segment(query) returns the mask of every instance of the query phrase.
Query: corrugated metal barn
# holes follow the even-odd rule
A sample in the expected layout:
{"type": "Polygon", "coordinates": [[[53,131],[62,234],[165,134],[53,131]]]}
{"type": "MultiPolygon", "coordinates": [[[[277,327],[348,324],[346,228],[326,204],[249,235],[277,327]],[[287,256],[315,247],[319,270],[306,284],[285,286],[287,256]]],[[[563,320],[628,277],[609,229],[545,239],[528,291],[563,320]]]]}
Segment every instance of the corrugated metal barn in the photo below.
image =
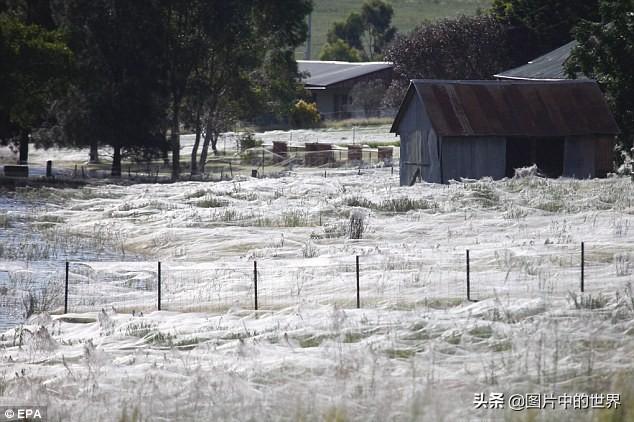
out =
{"type": "Polygon", "coordinates": [[[565,176],[583,178],[604,176],[612,167],[614,136],[620,132],[597,84],[590,80],[546,82],[512,81],[459,81],[413,80],[410,85],[390,131],[400,135],[400,185],[412,185],[417,180],[440,183],[445,183],[451,179],[492,177],[496,179],[513,176],[514,169],[537,164],[542,173],[550,177],[565,176]]]}

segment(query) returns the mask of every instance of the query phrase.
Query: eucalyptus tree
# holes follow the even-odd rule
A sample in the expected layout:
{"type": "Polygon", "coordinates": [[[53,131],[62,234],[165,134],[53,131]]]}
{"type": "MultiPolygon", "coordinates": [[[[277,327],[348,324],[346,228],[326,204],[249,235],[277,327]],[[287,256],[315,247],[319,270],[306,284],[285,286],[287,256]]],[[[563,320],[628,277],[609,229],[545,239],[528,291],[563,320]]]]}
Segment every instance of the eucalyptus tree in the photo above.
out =
{"type": "Polygon", "coordinates": [[[64,140],[78,146],[92,145],[96,139],[100,144],[113,146],[113,156],[111,172],[113,176],[121,176],[122,152],[140,150],[157,150],[164,141],[166,98],[162,82],[165,73],[162,48],[163,28],[160,24],[161,10],[156,0],[63,0],[63,9],[59,11],[62,26],[69,35],[71,48],[76,52],[75,76],[70,94],[62,100],[63,107],[59,108],[58,119],[64,130],[64,140]]]}
{"type": "Polygon", "coordinates": [[[307,28],[305,18],[312,9],[312,3],[308,0],[284,0],[273,2],[262,0],[237,0],[230,2],[218,1],[205,3],[213,8],[205,14],[204,40],[200,45],[202,49],[188,80],[183,86],[189,103],[194,105],[194,127],[199,128],[192,154],[192,173],[203,170],[210,146],[215,153],[219,134],[232,126],[236,120],[268,113],[285,116],[297,94],[299,78],[293,52],[295,48],[305,41],[307,28]],[[201,137],[203,138],[199,165],[195,164],[201,137]]]}
{"type": "Polygon", "coordinates": [[[0,143],[18,145],[20,163],[28,163],[29,143],[34,132],[45,123],[50,110],[56,100],[63,95],[68,85],[68,76],[73,57],[71,50],[67,46],[64,34],[52,27],[45,12],[40,14],[27,7],[31,2],[17,2],[0,2],[0,143]]]}

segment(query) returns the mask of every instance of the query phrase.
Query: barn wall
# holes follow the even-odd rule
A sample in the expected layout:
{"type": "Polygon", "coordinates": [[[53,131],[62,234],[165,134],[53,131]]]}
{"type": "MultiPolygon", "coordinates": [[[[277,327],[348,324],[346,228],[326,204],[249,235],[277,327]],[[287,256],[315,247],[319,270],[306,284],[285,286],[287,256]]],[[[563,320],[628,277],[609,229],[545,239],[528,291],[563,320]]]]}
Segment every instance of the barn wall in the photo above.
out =
{"type": "Polygon", "coordinates": [[[488,176],[497,179],[504,178],[506,169],[506,139],[502,137],[445,137],[441,138],[442,152],[443,183],[453,179],[465,178],[478,179],[488,176]]]}
{"type": "Polygon", "coordinates": [[[424,180],[435,183],[442,183],[441,176],[441,163],[440,142],[438,136],[432,127],[428,133],[427,140],[427,144],[429,161],[429,165],[423,167],[426,171],[424,174],[424,180]]]}
{"type": "Polygon", "coordinates": [[[334,111],[334,96],[332,92],[328,90],[313,90],[313,98],[317,105],[319,112],[323,114],[326,119],[332,118],[334,111]]]}
{"type": "Polygon", "coordinates": [[[400,156],[400,184],[404,186],[411,185],[418,171],[423,181],[440,183],[440,163],[438,147],[438,140],[427,115],[424,106],[417,93],[414,93],[406,107],[406,111],[400,122],[398,130],[401,139],[400,156]]]}
{"type": "Polygon", "coordinates": [[[576,137],[567,137],[565,141],[564,150],[564,167],[563,176],[581,178],[592,178],[596,176],[595,165],[595,150],[596,139],[592,137],[585,137],[580,136],[576,137]]]}
{"type": "Polygon", "coordinates": [[[606,135],[597,137],[595,145],[595,175],[598,177],[605,177],[607,173],[613,171],[614,149],[614,142],[615,140],[613,136],[604,136],[606,135]]]}

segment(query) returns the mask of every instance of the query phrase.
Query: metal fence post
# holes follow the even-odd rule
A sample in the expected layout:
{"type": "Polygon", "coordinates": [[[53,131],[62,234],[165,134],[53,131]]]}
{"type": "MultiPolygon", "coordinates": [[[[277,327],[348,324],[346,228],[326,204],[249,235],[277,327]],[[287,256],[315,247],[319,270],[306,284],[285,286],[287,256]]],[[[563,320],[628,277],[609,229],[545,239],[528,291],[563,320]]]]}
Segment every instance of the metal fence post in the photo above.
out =
{"type": "Polygon", "coordinates": [[[471,302],[470,291],[470,252],[468,248],[466,251],[466,280],[467,296],[467,300],[471,302]]]}
{"type": "Polygon", "coordinates": [[[157,272],[158,292],[158,304],[157,302],[158,311],[161,311],[161,263],[162,262],[158,261],[157,272]]]}
{"type": "Polygon", "coordinates": [[[65,266],[65,284],[64,305],[64,314],[68,313],[68,300],[69,280],[69,263],[70,262],[66,261],[65,266]]]}
{"type": "Polygon", "coordinates": [[[585,251],[584,242],[581,242],[581,261],[580,265],[581,269],[581,291],[583,294],[584,290],[584,264],[585,258],[584,260],[585,251]]]}
{"type": "Polygon", "coordinates": [[[359,257],[357,254],[356,259],[356,304],[358,310],[360,307],[360,270],[359,261],[359,257]]]}
{"type": "Polygon", "coordinates": [[[254,261],[254,307],[257,312],[258,309],[258,285],[257,266],[257,261],[254,261]]]}

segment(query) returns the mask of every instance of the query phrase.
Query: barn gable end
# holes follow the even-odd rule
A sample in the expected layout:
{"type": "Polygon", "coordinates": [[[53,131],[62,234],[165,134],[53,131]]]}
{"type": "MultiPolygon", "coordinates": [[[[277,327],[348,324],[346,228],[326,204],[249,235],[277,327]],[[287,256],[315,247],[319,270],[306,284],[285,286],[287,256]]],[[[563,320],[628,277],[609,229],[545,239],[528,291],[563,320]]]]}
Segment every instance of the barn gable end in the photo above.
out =
{"type": "Polygon", "coordinates": [[[416,90],[410,87],[401,106],[397,120],[398,133],[401,137],[400,148],[400,158],[401,164],[400,185],[411,185],[417,180],[440,183],[442,181],[441,174],[441,163],[439,149],[439,141],[428,117],[423,103],[416,90]]]}

